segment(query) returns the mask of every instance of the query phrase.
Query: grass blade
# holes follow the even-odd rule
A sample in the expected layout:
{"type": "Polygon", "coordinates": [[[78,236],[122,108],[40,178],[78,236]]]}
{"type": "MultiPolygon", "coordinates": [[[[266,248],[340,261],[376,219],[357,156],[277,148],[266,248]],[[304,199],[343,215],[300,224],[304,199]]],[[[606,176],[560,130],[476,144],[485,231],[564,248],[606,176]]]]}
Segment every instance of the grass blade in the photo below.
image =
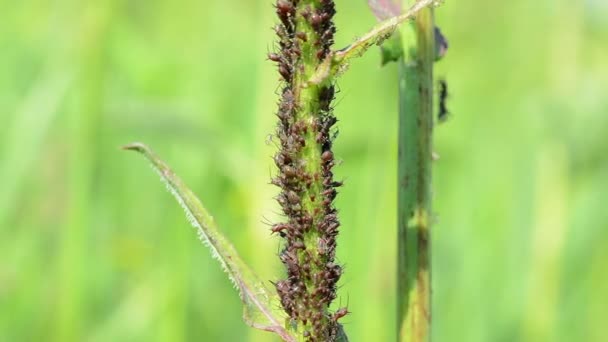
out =
{"type": "Polygon", "coordinates": [[[244,304],[244,320],[252,327],[277,333],[284,341],[295,342],[295,338],[280,323],[285,321],[285,316],[280,308],[278,297],[275,291],[268,288],[240,257],[232,244],[219,231],[213,218],[195,195],[173,171],[145,145],[140,143],[132,143],[122,148],[138,152],[148,159],[170,191],[184,210],[189,221],[197,229],[199,237],[204,244],[210,248],[213,257],[217,259],[228,274],[230,279],[239,291],[240,296],[244,304]]]}

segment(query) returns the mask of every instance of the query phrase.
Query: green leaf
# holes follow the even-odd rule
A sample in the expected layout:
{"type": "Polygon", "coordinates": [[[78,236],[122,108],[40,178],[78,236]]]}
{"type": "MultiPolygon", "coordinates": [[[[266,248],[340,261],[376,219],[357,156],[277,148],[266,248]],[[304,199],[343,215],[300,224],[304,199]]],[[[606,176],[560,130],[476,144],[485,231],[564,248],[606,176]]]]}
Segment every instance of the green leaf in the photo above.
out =
{"type": "Polygon", "coordinates": [[[381,51],[381,65],[383,66],[391,62],[397,62],[403,55],[403,49],[400,36],[396,34],[389,39],[384,42],[380,47],[381,51]]]}
{"type": "Polygon", "coordinates": [[[338,327],[338,333],[337,335],[336,342],[349,342],[349,340],[341,324],[339,324],[338,327]]]}
{"type": "Polygon", "coordinates": [[[211,249],[212,256],[218,260],[237,289],[244,305],[244,312],[243,317],[247,324],[255,328],[276,333],[285,341],[292,342],[296,341],[295,337],[284,328],[281,323],[286,321],[286,317],[281,308],[280,301],[275,290],[268,287],[264,282],[260,281],[258,277],[240,257],[234,247],[224,235],[220,233],[213,218],[195,195],[173,171],[149,148],[145,145],[140,143],[134,143],[123,147],[123,149],[139,152],[150,161],[153,167],[160,175],[162,180],[184,210],[189,221],[197,229],[199,237],[203,243],[211,249]]]}

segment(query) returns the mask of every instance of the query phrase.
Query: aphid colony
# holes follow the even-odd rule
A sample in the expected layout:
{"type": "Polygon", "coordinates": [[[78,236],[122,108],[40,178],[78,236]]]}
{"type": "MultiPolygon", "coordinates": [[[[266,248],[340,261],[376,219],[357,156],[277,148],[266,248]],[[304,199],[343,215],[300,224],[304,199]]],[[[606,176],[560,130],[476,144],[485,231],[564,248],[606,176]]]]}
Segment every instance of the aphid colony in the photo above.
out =
{"type": "Polygon", "coordinates": [[[331,52],[335,31],[332,19],[335,13],[334,3],[330,0],[277,0],[275,9],[281,23],[274,28],[278,38],[278,51],[269,54],[268,58],[277,64],[279,74],[284,82],[277,114],[279,121],[276,132],[280,147],[273,159],[279,171],[271,182],[281,188],[277,199],[285,216],[285,222],[274,224],[270,230],[285,239],[284,247],[280,253],[280,258],[287,271],[287,277],[275,283],[283,308],[290,317],[293,325],[304,327],[304,334],[308,341],[334,341],[338,332],[338,319],[349,313],[344,307],[333,314],[329,312],[329,305],[336,297],[336,285],[342,273],[342,269],[335,261],[336,236],[340,225],[333,202],[342,183],[334,180],[332,169],[335,164],[334,155],[332,151],[333,127],[337,121],[332,112],[331,104],[335,95],[334,85],[329,81],[316,85],[303,86],[308,76],[307,71],[319,65],[331,52]]]}

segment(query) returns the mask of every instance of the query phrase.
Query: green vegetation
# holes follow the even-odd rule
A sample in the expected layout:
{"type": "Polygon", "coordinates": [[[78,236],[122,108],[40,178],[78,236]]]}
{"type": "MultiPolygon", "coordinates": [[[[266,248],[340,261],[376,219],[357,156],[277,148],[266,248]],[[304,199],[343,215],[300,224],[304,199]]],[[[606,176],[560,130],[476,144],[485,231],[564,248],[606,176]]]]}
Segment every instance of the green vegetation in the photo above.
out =
{"type": "MultiPolygon", "coordinates": [[[[276,141],[266,139],[275,127],[277,73],[265,56],[272,49],[274,16],[267,1],[242,1],[236,6],[219,0],[139,3],[114,0],[45,2],[26,0],[2,4],[0,32],[0,177],[0,340],[13,341],[275,341],[271,334],[250,329],[241,321],[242,307],[228,279],[193,234],[178,205],[159,185],[157,176],[118,147],[128,141],[145,141],[155,148],[204,202],[244,258],[265,279],[278,279],[282,273],[276,242],[265,222],[277,222],[276,188],[268,183],[276,141]]],[[[608,90],[607,9],[603,2],[528,1],[492,2],[473,0],[465,6],[448,0],[435,15],[452,46],[446,58],[436,65],[436,75],[445,76],[451,89],[449,121],[435,128],[434,149],[441,158],[433,164],[433,340],[438,341],[603,341],[607,337],[603,320],[608,300],[606,265],[608,258],[608,216],[603,199],[608,186],[607,135],[608,90]]],[[[337,200],[342,226],[337,257],[346,267],[335,309],[347,304],[351,313],[342,322],[351,341],[395,341],[395,300],[397,140],[397,64],[379,68],[379,55],[372,52],[353,64],[340,81],[336,113],[340,134],[333,151],[344,163],[335,168],[336,177],[347,180],[337,200]]],[[[375,22],[364,1],[337,0],[337,46],[344,46],[375,22]]]]}
{"type": "Polygon", "coordinates": [[[398,341],[409,342],[419,342],[430,341],[432,309],[431,261],[432,201],[431,195],[432,181],[432,153],[434,115],[433,68],[436,58],[436,50],[435,27],[433,9],[427,8],[420,12],[414,21],[402,29],[402,57],[398,59],[399,80],[398,84],[399,94],[398,165],[398,221],[397,236],[398,243],[397,270],[397,325],[398,341]]]}

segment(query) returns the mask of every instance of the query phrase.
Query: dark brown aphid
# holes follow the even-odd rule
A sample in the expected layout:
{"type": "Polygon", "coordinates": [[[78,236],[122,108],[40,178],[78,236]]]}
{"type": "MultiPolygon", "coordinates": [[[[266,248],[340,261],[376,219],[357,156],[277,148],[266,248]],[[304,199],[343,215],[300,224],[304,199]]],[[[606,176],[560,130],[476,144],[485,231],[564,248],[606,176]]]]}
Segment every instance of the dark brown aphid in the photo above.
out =
{"type": "Polygon", "coordinates": [[[279,72],[281,76],[286,80],[284,81],[290,81],[292,74],[290,69],[287,65],[283,64],[280,64],[279,67],[279,72]]]}
{"type": "Polygon", "coordinates": [[[449,97],[448,90],[447,82],[443,79],[438,80],[439,89],[439,93],[438,104],[439,108],[438,115],[438,119],[440,122],[444,122],[447,118],[450,113],[449,112],[446,105],[447,99],[449,97]]]}
{"type": "Polygon", "coordinates": [[[326,151],[322,153],[321,157],[324,162],[328,162],[332,160],[333,158],[333,153],[330,151],[326,151]]]}
{"type": "Polygon", "coordinates": [[[322,193],[323,196],[327,197],[332,200],[336,197],[337,193],[337,192],[334,188],[331,188],[324,190],[322,193]]]}
{"type": "Polygon", "coordinates": [[[310,23],[313,27],[318,27],[323,21],[323,17],[317,13],[313,13],[310,17],[309,21],[310,23]]]}
{"type": "Polygon", "coordinates": [[[329,184],[329,185],[333,187],[339,187],[343,186],[343,182],[341,181],[334,181],[329,184]]]}
{"type": "Polygon", "coordinates": [[[297,174],[296,170],[292,167],[290,166],[287,166],[283,167],[283,172],[286,177],[291,178],[295,177],[297,174]]]}
{"type": "Polygon", "coordinates": [[[338,311],[334,312],[334,316],[333,314],[332,319],[335,323],[336,322],[341,318],[349,314],[351,312],[345,307],[343,308],[339,308],[338,311]]]}
{"type": "Polygon", "coordinates": [[[289,285],[287,281],[283,280],[273,283],[279,292],[288,292],[289,290],[289,285]]]}
{"type": "Polygon", "coordinates": [[[328,110],[331,102],[333,100],[335,92],[335,88],[332,86],[328,87],[322,87],[319,93],[319,104],[320,108],[324,110],[328,110]]]}
{"type": "Polygon", "coordinates": [[[289,225],[284,223],[281,223],[273,225],[271,229],[272,233],[276,233],[283,234],[285,230],[289,229],[289,225]]]}
{"type": "Polygon", "coordinates": [[[276,53],[269,53],[268,55],[268,59],[274,62],[279,62],[281,59],[280,55],[276,53]]]}
{"type": "Polygon", "coordinates": [[[277,12],[277,13],[281,19],[291,16],[295,13],[295,9],[293,5],[290,1],[286,0],[278,0],[276,4],[277,12]]]}
{"type": "Polygon", "coordinates": [[[285,250],[281,253],[280,258],[283,263],[288,266],[289,269],[297,269],[298,267],[298,261],[297,257],[293,252],[285,250]]]}
{"type": "Polygon", "coordinates": [[[334,223],[327,227],[326,232],[328,236],[335,237],[338,233],[339,224],[335,223],[334,223]]]}
{"type": "Polygon", "coordinates": [[[303,273],[307,275],[308,278],[309,276],[309,272],[310,274],[311,267],[309,263],[305,263],[302,265],[302,269],[303,273]]]}
{"type": "Polygon", "coordinates": [[[307,36],[305,32],[301,32],[301,31],[296,33],[297,38],[303,41],[303,42],[307,42],[307,36]]]}
{"type": "Polygon", "coordinates": [[[292,58],[295,59],[298,57],[299,57],[303,54],[298,46],[294,46],[288,51],[292,58]]]}
{"type": "Polygon", "coordinates": [[[323,49],[319,50],[318,50],[316,54],[317,59],[322,60],[323,60],[326,55],[326,51],[323,49]]]}

